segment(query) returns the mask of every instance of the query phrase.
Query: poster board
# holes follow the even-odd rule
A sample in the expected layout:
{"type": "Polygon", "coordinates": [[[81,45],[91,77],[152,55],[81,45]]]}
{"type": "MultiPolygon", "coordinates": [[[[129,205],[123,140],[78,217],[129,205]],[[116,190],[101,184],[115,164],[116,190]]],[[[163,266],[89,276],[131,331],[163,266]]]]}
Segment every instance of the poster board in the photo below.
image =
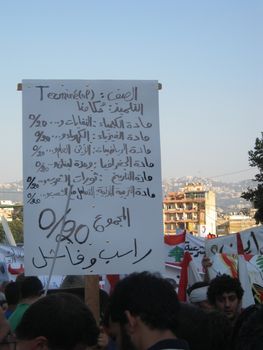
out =
{"type": "Polygon", "coordinates": [[[161,172],[158,103],[158,81],[70,80],[23,80],[22,84],[23,88],[23,158],[24,204],[25,270],[26,274],[48,274],[56,252],[57,242],[60,242],[54,270],[54,274],[121,274],[144,270],[163,271],[164,267],[161,172]]]}

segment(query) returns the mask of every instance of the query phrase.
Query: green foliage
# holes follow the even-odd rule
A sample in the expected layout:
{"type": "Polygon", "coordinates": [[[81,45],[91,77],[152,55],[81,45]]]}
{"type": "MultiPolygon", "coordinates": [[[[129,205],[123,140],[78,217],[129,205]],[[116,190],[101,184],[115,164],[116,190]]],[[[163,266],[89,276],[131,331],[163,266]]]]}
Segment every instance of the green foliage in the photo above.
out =
{"type": "Polygon", "coordinates": [[[9,223],[9,226],[12,233],[17,244],[18,243],[23,243],[23,222],[21,220],[17,219],[9,223]]]}
{"type": "Polygon", "coordinates": [[[4,242],[5,240],[5,236],[3,227],[1,223],[0,224],[0,243],[4,242]]]}
{"type": "MultiPolygon", "coordinates": [[[[8,224],[10,229],[17,244],[18,243],[23,243],[23,222],[20,220],[17,219],[7,223],[8,224]]],[[[0,222],[0,242],[6,242],[6,240],[4,230],[2,225],[0,222]]]]}
{"type": "Polygon", "coordinates": [[[12,215],[13,220],[19,219],[19,220],[23,221],[23,206],[18,206],[20,207],[15,207],[13,212],[12,215]]]}
{"type": "Polygon", "coordinates": [[[260,223],[263,224],[263,132],[261,132],[261,138],[256,138],[254,150],[250,150],[248,153],[249,157],[249,163],[251,167],[258,167],[259,173],[255,175],[254,181],[259,183],[255,189],[248,188],[247,191],[242,193],[241,197],[253,203],[255,209],[257,209],[255,216],[256,224],[260,223]]]}
{"type": "Polygon", "coordinates": [[[261,255],[257,257],[256,263],[262,272],[263,272],[263,256],[261,255]]]}
{"type": "MultiPolygon", "coordinates": [[[[16,242],[17,243],[23,243],[23,208],[22,206],[20,207],[15,207],[13,212],[12,215],[12,221],[7,223],[13,235],[16,242]]],[[[0,222],[0,243],[6,242],[5,233],[2,225],[0,222]]]]}

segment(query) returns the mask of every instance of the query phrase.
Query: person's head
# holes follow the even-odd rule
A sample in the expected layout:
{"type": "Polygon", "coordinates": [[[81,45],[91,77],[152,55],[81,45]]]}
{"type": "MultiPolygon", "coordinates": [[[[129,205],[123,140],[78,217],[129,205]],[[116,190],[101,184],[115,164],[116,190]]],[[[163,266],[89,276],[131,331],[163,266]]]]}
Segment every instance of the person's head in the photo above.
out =
{"type": "Polygon", "coordinates": [[[51,294],[40,299],[31,305],[24,314],[21,321],[16,329],[17,345],[17,350],[77,350],[83,350],[96,344],[99,332],[96,322],[89,308],[76,296],[69,293],[58,293],[56,294],[51,294]]]}
{"type": "Polygon", "coordinates": [[[24,273],[23,272],[19,274],[18,274],[15,280],[16,282],[21,283],[25,278],[26,277],[24,273]]]}
{"type": "Polygon", "coordinates": [[[210,310],[213,308],[211,304],[209,302],[207,298],[207,292],[209,283],[200,281],[195,283],[190,287],[188,288],[187,292],[190,303],[191,303],[205,310],[210,310]]]}
{"type": "Polygon", "coordinates": [[[145,272],[134,273],[119,281],[110,297],[109,309],[110,329],[112,335],[116,337],[116,341],[120,348],[132,348],[133,346],[139,349],[143,349],[141,342],[143,338],[143,332],[147,331],[148,335],[152,332],[163,332],[167,331],[174,335],[178,324],[178,317],[180,306],[177,295],[172,285],[166,280],[159,275],[145,272]]]}
{"type": "Polygon", "coordinates": [[[38,277],[34,276],[27,276],[21,281],[20,285],[21,297],[22,299],[34,297],[37,297],[43,294],[43,287],[42,283],[38,277]]]}
{"type": "Polygon", "coordinates": [[[206,350],[229,349],[231,330],[230,322],[225,315],[214,310],[209,313],[193,304],[186,303],[182,303],[181,306],[179,322],[179,326],[177,330],[177,336],[187,341],[191,350],[206,350]]]}
{"type": "Polygon", "coordinates": [[[232,334],[232,349],[235,349],[236,347],[236,343],[238,342],[239,336],[239,332],[242,326],[249,318],[249,317],[259,309],[261,308],[261,305],[259,304],[252,304],[241,311],[241,312],[238,316],[234,324],[232,334]]]}
{"type": "MultiPolygon", "coordinates": [[[[67,275],[64,279],[59,288],[59,289],[54,290],[50,290],[49,289],[48,294],[56,292],[63,292],[70,293],[76,295],[83,301],[85,300],[85,281],[84,276],[76,275],[67,275]]],[[[99,308],[100,314],[99,313],[100,321],[101,323],[103,319],[105,312],[107,308],[109,297],[106,291],[105,291],[100,288],[99,289],[99,308]]]]}
{"type": "Polygon", "coordinates": [[[5,289],[5,293],[6,299],[8,306],[13,305],[17,305],[19,301],[20,297],[20,291],[19,284],[16,282],[11,281],[6,287],[5,289]]]}
{"type": "Polygon", "coordinates": [[[244,292],[242,287],[238,279],[224,274],[212,279],[208,288],[207,294],[209,302],[217,309],[225,314],[230,320],[234,320],[238,315],[240,313],[242,297],[244,292]]]}
{"type": "Polygon", "coordinates": [[[263,306],[261,305],[256,308],[252,308],[249,313],[248,317],[246,317],[241,326],[237,335],[235,346],[235,349],[240,350],[261,350],[263,342],[263,306]]]}
{"type": "Polygon", "coordinates": [[[210,349],[209,345],[209,341],[207,337],[207,332],[204,332],[204,327],[206,327],[206,315],[205,311],[198,307],[192,304],[188,303],[182,303],[181,305],[179,317],[179,323],[177,331],[177,337],[184,339],[188,342],[190,350],[208,350],[210,349]]]}

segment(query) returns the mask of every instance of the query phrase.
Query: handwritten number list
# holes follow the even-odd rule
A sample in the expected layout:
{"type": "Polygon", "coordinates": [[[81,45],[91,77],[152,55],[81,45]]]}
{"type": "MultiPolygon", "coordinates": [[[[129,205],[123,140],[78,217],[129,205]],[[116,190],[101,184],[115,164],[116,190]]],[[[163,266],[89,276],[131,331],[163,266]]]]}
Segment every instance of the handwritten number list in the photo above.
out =
{"type": "Polygon", "coordinates": [[[33,234],[29,233],[30,246],[35,250],[28,263],[33,269],[43,269],[49,266],[49,262],[54,256],[54,243],[60,239],[62,253],[57,257],[58,261],[67,261],[73,267],[94,273],[108,265],[112,265],[109,271],[118,269],[117,265],[121,260],[129,265],[133,265],[154,254],[155,248],[145,241],[141,234],[147,230],[156,230],[156,221],[152,218],[154,211],[160,215],[161,182],[160,175],[160,156],[157,81],[43,81],[25,80],[23,84],[23,115],[24,197],[26,224],[29,231],[34,230],[38,243],[32,244],[33,234]],[[66,201],[69,200],[69,208],[65,211],[66,201]],[[145,215],[142,221],[142,209],[145,215]]]}

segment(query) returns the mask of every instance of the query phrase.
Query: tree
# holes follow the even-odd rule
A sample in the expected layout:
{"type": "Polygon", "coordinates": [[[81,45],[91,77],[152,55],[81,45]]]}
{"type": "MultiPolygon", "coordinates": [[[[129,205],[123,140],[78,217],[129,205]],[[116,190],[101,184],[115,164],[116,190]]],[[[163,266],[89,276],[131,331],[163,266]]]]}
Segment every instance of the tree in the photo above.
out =
{"type": "MultiPolygon", "coordinates": [[[[23,243],[23,222],[20,220],[17,219],[7,223],[8,224],[10,229],[17,244],[18,243],[23,243]]],[[[0,243],[6,241],[5,236],[4,230],[2,225],[0,222],[0,243]]]]}
{"type": "Polygon", "coordinates": [[[256,188],[252,189],[248,187],[247,191],[242,193],[241,197],[253,203],[255,209],[257,209],[254,217],[257,224],[263,224],[263,132],[261,132],[261,138],[256,138],[254,149],[248,152],[249,158],[249,165],[252,167],[258,167],[259,173],[255,175],[255,179],[252,181],[256,181],[258,184],[256,188]]]}
{"type": "MultiPolygon", "coordinates": [[[[17,244],[18,243],[23,243],[23,206],[17,206],[12,213],[12,221],[8,223],[10,229],[17,244]]],[[[0,221],[0,243],[5,242],[6,240],[4,229],[0,221]]]]}

